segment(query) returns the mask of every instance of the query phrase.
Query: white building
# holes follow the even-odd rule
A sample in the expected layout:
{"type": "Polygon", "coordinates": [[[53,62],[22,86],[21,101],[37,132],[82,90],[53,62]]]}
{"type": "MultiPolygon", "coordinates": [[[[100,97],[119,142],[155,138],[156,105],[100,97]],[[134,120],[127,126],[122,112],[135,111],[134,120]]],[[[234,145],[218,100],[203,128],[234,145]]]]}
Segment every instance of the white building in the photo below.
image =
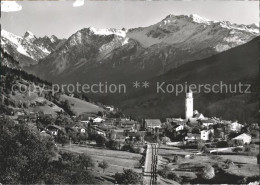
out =
{"type": "Polygon", "coordinates": [[[113,112],[115,110],[114,107],[110,106],[107,106],[105,107],[107,111],[113,112]]]}
{"type": "Polygon", "coordinates": [[[84,128],[80,128],[80,132],[83,133],[87,132],[86,131],[86,129],[84,128]]]}
{"type": "Polygon", "coordinates": [[[231,131],[240,132],[242,127],[243,127],[243,125],[238,123],[237,121],[230,124],[230,129],[231,131]]]}
{"type": "Polygon", "coordinates": [[[96,118],[92,121],[95,123],[102,123],[104,120],[105,122],[105,120],[99,117],[96,118]]]}
{"type": "Polygon", "coordinates": [[[213,120],[201,120],[202,125],[206,127],[210,127],[208,126],[213,125],[217,123],[213,120]]]}
{"type": "Polygon", "coordinates": [[[191,90],[190,90],[186,93],[185,106],[185,116],[186,120],[187,120],[193,117],[193,94],[191,90]]]}
{"type": "Polygon", "coordinates": [[[208,141],[206,140],[210,140],[210,134],[214,134],[214,130],[212,129],[210,130],[202,130],[201,133],[201,140],[208,141]]]}
{"type": "Polygon", "coordinates": [[[184,126],[182,125],[180,125],[175,128],[176,132],[177,132],[184,129],[184,126]]]}
{"type": "Polygon", "coordinates": [[[251,140],[252,139],[250,135],[244,133],[232,139],[233,140],[240,140],[244,143],[242,144],[250,144],[251,140]]]}

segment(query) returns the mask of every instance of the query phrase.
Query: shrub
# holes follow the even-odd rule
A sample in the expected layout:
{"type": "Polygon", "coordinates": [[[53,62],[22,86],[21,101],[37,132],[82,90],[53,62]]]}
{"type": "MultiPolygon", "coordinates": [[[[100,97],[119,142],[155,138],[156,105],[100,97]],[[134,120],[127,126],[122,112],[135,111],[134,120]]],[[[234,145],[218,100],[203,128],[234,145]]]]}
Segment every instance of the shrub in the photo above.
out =
{"type": "Polygon", "coordinates": [[[104,160],[98,164],[98,168],[99,167],[103,169],[103,174],[106,168],[107,169],[109,166],[109,164],[104,160]]]}
{"type": "Polygon", "coordinates": [[[232,143],[233,141],[233,146],[242,146],[243,145],[243,141],[241,140],[231,140],[232,143]]]}
{"type": "Polygon", "coordinates": [[[135,149],[133,144],[125,144],[122,148],[123,151],[127,151],[135,153],[135,149]]]}
{"type": "Polygon", "coordinates": [[[213,169],[214,168],[216,173],[220,173],[218,172],[223,171],[223,163],[216,163],[213,165],[213,169]]]}
{"type": "Polygon", "coordinates": [[[139,161],[140,166],[144,165],[145,163],[145,155],[143,155],[141,159],[139,161]]]}
{"type": "Polygon", "coordinates": [[[209,180],[210,179],[214,178],[215,176],[215,172],[214,168],[210,165],[208,165],[204,167],[201,175],[203,179],[209,180]]]}
{"type": "Polygon", "coordinates": [[[104,147],[107,141],[107,138],[101,135],[97,135],[96,140],[96,142],[97,146],[101,146],[104,147]]]}
{"type": "Polygon", "coordinates": [[[177,163],[179,162],[179,156],[178,155],[174,155],[173,160],[172,158],[172,162],[177,163]]]}
{"type": "Polygon", "coordinates": [[[241,184],[247,184],[247,177],[243,177],[245,178],[239,180],[238,183],[241,184]]]}
{"type": "Polygon", "coordinates": [[[136,153],[140,153],[141,152],[141,148],[139,147],[135,147],[133,149],[135,154],[136,153]]]}
{"type": "Polygon", "coordinates": [[[191,154],[190,157],[190,159],[195,159],[195,155],[193,154],[191,154]]]}
{"type": "Polygon", "coordinates": [[[116,173],[115,176],[115,180],[117,184],[142,184],[142,175],[130,169],[124,169],[124,172],[122,173],[116,173]]]}
{"type": "Polygon", "coordinates": [[[244,151],[242,150],[244,149],[237,147],[231,150],[236,153],[244,151]]]}
{"type": "Polygon", "coordinates": [[[177,174],[176,174],[173,172],[169,172],[167,176],[167,178],[175,181],[179,183],[183,182],[182,181],[182,178],[177,174]]]}
{"type": "Polygon", "coordinates": [[[228,169],[233,165],[234,165],[233,161],[229,159],[228,158],[225,162],[225,168],[228,169]]]}
{"type": "Polygon", "coordinates": [[[216,155],[213,155],[209,157],[214,160],[221,161],[222,159],[222,157],[216,155]]]}
{"type": "Polygon", "coordinates": [[[204,148],[205,144],[205,143],[201,141],[200,140],[197,144],[197,149],[201,150],[203,146],[204,148]]]}
{"type": "Polygon", "coordinates": [[[217,148],[221,148],[228,147],[228,142],[224,141],[221,141],[217,142],[217,146],[216,144],[217,148]]]}
{"type": "Polygon", "coordinates": [[[108,148],[113,150],[117,150],[119,145],[119,142],[114,140],[110,140],[106,143],[106,147],[108,147],[108,148]]]}
{"type": "Polygon", "coordinates": [[[202,154],[203,153],[207,153],[206,154],[210,153],[209,149],[205,146],[204,145],[201,149],[202,154]]]}
{"type": "Polygon", "coordinates": [[[251,147],[249,146],[247,146],[244,148],[244,152],[249,152],[247,153],[251,152],[251,147]]]}
{"type": "Polygon", "coordinates": [[[166,143],[171,141],[169,137],[162,137],[162,143],[165,144],[166,144],[166,143]]]}
{"type": "Polygon", "coordinates": [[[168,172],[163,169],[159,169],[161,170],[158,170],[158,174],[164,178],[167,178],[168,172]]]}
{"type": "Polygon", "coordinates": [[[63,134],[58,134],[57,138],[57,142],[61,144],[63,145],[61,146],[63,146],[69,143],[69,139],[67,135],[63,134]]]}
{"type": "Polygon", "coordinates": [[[168,174],[170,171],[171,170],[169,166],[164,166],[163,169],[158,170],[158,174],[164,178],[167,178],[168,174]]]}

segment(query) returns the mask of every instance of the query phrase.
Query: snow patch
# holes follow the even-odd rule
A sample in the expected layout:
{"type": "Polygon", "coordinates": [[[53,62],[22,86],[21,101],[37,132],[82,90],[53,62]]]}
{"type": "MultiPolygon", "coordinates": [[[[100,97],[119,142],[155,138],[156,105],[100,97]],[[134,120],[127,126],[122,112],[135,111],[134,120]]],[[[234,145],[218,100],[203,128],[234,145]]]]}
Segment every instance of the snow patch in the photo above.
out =
{"type": "Polygon", "coordinates": [[[49,55],[51,53],[47,48],[40,46],[38,46],[40,50],[41,49],[46,55],[49,55]]]}
{"type": "Polygon", "coordinates": [[[31,57],[24,48],[23,46],[19,45],[18,44],[17,50],[18,52],[26,56],[31,57]]]}
{"type": "Polygon", "coordinates": [[[22,37],[15,35],[5,30],[1,30],[1,37],[8,39],[8,40],[16,45],[17,45],[21,44],[19,42],[19,40],[22,40],[22,37]]]}
{"type": "Polygon", "coordinates": [[[209,25],[211,21],[205,18],[195,14],[190,14],[192,15],[188,16],[192,18],[194,22],[208,24],[209,25]]]}
{"type": "Polygon", "coordinates": [[[231,48],[229,45],[225,44],[217,44],[215,47],[216,51],[218,52],[222,52],[227,50],[231,48]]]}
{"type": "Polygon", "coordinates": [[[122,41],[122,46],[126,44],[128,44],[129,38],[125,38],[123,42],[122,41]]]}
{"type": "Polygon", "coordinates": [[[242,39],[237,36],[234,37],[228,37],[224,38],[224,42],[225,41],[229,43],[235,43],[239,45],[243,44],[246,42],[242,40],[240,40],[242,39]]]}
{"type": "Polygon", "coordinates": [[[249,32],[253,34],[259,34],[259,28],[255,26],[256,27],[252,26],[242,25],[230,24],[226,23],[228,22],[223,21],[221,22],[219,22],[222,27],[228,29],[243,31],[249,32]]]}
{"type": "Polygon", "coordinates": [[[92,32],[96,35],[110,35],[114,34],[122,37],[126,37],[126,31],[115,29],[102,29],[91,27],[89,28],[91,32],[92,32]]]}

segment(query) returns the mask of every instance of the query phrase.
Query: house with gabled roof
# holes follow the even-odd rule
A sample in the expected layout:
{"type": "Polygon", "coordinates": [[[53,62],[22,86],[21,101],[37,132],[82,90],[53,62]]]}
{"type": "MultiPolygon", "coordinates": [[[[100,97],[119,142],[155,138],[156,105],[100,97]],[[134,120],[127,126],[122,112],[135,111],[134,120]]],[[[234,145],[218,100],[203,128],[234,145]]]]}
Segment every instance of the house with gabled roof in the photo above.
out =
{"type": "Polygon", "coordinates": [[[144,122],[145,127],[148,132],[153,133],[158,132],[162,132],[162,124],[160,120],[161,119],[145,119],[144,122]]]}
{"type": "Polygon", "coordinates": [[[157,128],[155,127],[160,128],[161,128],[162,124],[160,120],[161,119],[145,119],[145,128],[157,128]]]}
{"type": "Polygon", "coordinates": [[[202,130],[200,131],[201,135],[201,140],[207,141],[211,139],[212,137],[213,139],[214,130],[212,129],[208,129],[210,130],[202,130]]]}
{"type": "Polygon", "coordinates": [[[230,130],[236,132],[240,132],[242,127],[244,126],[236,121],[234,122],[233,122],[228,126],[230,126],[230,130]]]}
{"type": "Polygon", "coordinates": [[[65,129],[64,128],[57,125],[48,125],[46,128],[46,130],[50,132],[51,134],[52,135],[57,136],[59,132],[64,134],[65,133],[65,129]]]}
{"type": "Polygon", "coordinates": [[[200,140],[201,136],[200,134],[187,133],[187,136],[185,136],[185,140],[188,141],[193,141],[200,140]]]}
{"type": "Polygon", "coordinates": [[[240,140],[244,143],[242,144],[250,144],[252,139],[252,137],[248,134],[245,133],[241,134],[234,138],[231,139],[234,140],[240,140]]]}

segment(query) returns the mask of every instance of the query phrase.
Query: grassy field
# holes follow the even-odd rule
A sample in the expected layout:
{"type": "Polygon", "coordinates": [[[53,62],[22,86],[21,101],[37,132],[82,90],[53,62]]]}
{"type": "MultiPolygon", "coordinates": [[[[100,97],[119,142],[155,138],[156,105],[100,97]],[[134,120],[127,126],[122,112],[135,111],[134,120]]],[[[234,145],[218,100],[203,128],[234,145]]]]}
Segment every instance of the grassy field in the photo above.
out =
{"type": "MultiPolygon", "coordinates": [[[[44,103],[43,104],[42,106],[30,107],[29,111],[42,111],[46,114],[51,114],[56,117],[56,112],[60,112],[61,108],[55,105],[44,97],[45,92],[44,91],[42,92],[38,90],[34,89],[30,89],[30,91],[21,92],[21,91],[16,90],[9,94],[11,100],[17,104],[24,104],[26,109],[31,103],[40,102],[44,103]]],[[[103,112],[105,110],[104,109],[92,103],[90,103],[80,99],[68,96],[68,95],[63,94],[60,96],[60,100],[63,101],[67,100],[71,106],[71,109],[78,115],[85,112],[88,113],[98,113],[99,111],[103,112]]],[[[26,87],[30,87],[28,86],[33,84],[24,80],[22,83],[17,83],[26,87]]]]}
{"type": "Polygon", "coordinates": [[[123,169],[132,169],[136,171],[137,172],[141,172],[141,169],[139,169],[135,168],[136,165],[141,158],[142,157],[140,154],[136,154],[123,151],[118,151],[99,148],[91,147],[90,146],[86,147],[76,145],[72,145],[71,148],[68,146],[62,147],[61,150],[65,150],[74,152],[79,153],[85,153],[91,156],[95,164],[95,166],[92,171],[94,174],[96,178],[100,183],[101,184],[113,184],[114,182],[114,177],[113,177],[116,172],[123,172],[123,169]],[[102,169],[98,167],[98,163],[102,161],[104,160],[109,163],[109,167],[104,171],[104,174],[102,169]]]}
{"type": "Polygon", "coordinates": [[[100,111],[104,111],[104,109],[98,106],[88,102],[72,97],[65,95],[61,95],[61,100],[68,100],[70,104],[73,111],[78,115],[85,112],[96,113],[100,111]]]}
{"type": "Polygon", "coordinates": [[[28,107],[28,111],[31,112],[37,112],[41,111],[46,114],[50,114],[55,117],[57,116],[57,112],[61,111],[63,109],[57,106],[53,103],[49,101],[43,97],[39,97],[37,93],[31,92],[33,93],[22,94],[16,91],[14,95],[10,95],[10,98],[16,102],[25,103],[29,105],[28,102],[29,103],[35,103],[36,101],[41,102],[45,102],[45,105],[41,106],[30,107],[30,106],[28,107]]]}

